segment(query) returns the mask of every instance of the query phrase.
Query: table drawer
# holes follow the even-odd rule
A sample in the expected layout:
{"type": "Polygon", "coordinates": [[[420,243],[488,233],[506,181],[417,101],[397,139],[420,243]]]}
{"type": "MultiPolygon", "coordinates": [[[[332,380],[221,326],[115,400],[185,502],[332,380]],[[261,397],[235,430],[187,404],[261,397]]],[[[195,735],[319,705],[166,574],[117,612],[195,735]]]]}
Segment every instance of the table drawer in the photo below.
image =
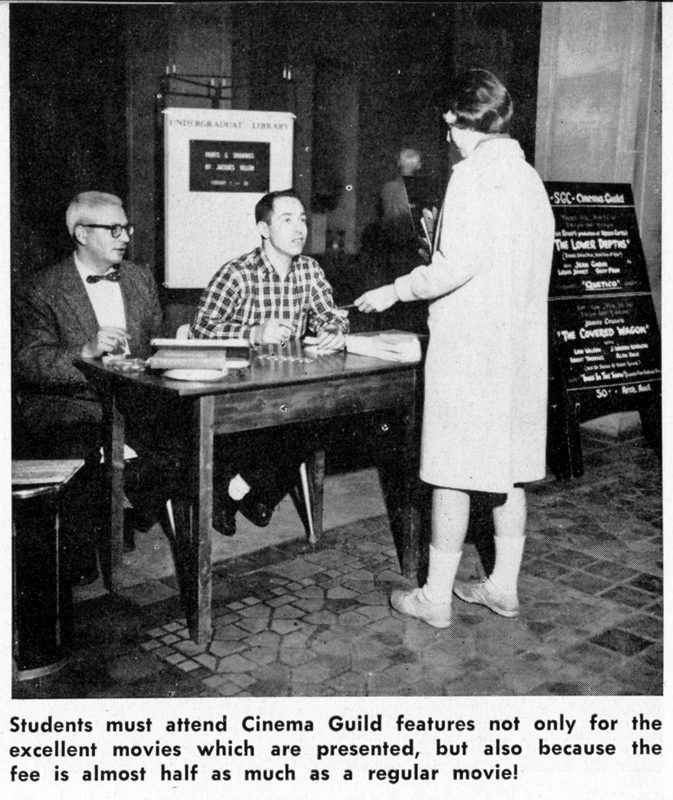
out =
{"type": "Polygon", "coordinates": [[[303,383],[280,387],[266,387],[254,390],[219,395],[215,395],[214,422],[214,432],[220,434],[359,413],[389,408],[399,408],[412,403],[415,393],[415,370],[358,376],[350,374],[347,378],[337,378],[326,381],[303,383]]]}

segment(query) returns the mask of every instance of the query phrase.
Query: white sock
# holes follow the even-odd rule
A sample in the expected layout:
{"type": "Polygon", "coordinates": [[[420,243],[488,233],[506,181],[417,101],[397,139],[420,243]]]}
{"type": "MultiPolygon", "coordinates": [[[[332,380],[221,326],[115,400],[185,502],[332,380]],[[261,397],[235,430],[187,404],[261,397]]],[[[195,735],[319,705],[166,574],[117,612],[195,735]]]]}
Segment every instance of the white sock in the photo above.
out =
{"type": "Polygon", "coordinates": [[[250,491],[250,487],[240,474],[236,474],[229,482],[228,491],[230,497],[238,502],[250,491]]]}
{"type": "Polygon", "coordinates": [[[427,579],[422,591],[431,603],[451,603],[453,586],[462,555],[462,551],[455,552],[438,549],[431,544],[429,550],[429,562],[427,579]]]}
{"type": "Polygon", "coordinates": [[[495,589],[506,595],[513,595],[517,594],[518,578],[521,566],[526,536],[509,537],[495,536],[495,564],[489,580],[495,589]]]}

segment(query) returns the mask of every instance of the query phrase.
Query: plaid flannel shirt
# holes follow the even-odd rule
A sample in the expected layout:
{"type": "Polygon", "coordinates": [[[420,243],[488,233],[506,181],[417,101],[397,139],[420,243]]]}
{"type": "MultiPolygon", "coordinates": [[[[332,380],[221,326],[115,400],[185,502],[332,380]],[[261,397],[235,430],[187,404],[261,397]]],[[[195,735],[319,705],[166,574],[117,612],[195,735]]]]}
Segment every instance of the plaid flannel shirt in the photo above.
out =
{"type": "Polygon", "coordinates": [[[302,337],[309,329],[316,335],[329,326],[337,328],[344,333],[348,333],[348,321],[345,314],[335,307],[331,287],[317,261],[303,254],[295,258],[285,279],[281,279],[270,263],[262,248],[258,248],[229,262],[219,269],[202,294],[195,318],[190,328],[191,338],[249,338],[252,328],[273,318],[290,322],[293,338],[302,337]]]}

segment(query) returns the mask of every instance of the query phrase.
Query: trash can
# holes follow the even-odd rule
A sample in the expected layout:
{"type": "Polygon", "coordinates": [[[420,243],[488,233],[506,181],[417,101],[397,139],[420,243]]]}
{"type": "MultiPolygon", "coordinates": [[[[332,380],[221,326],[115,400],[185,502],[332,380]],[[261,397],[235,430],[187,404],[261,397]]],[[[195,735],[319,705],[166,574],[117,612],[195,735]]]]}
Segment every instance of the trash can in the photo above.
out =
{"type": "Polygon", "coordinates": [[[49,675],[63,668],[68,661],[72,642],[72,590],[65,578],[62,561],[59,525],[59,502],[63,483],[38,486],[13,486],[13,616],[15,676],[19,681],[29,680],[49,675]]]}

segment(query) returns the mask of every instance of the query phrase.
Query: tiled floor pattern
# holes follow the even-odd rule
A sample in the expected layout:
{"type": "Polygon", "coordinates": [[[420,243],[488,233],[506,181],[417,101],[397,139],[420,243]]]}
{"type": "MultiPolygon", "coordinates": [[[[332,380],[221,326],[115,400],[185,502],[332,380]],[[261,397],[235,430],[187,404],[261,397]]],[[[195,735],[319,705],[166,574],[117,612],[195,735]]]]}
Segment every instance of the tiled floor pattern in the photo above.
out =
{"type": "MultiPolygon", "coordinates": [[[[386,517],[380,516],[330,530],[315,550],[301,539],[216,564],[213,574],[214,637],[207,646],[197,646],[187,636],[172,578],[134,587],[125,598],[106,596],[78,606],[78,652],[68,670],[50,678],[15,686],[15,697],[415,695],[661,695],[663,644],[661,472],[659,460],[641,438],[624,442],[586,441],[585,476],[563,485],[550,477],[529,493],[528,539],[520,586],[522,617],[510,621],[455,599],[453,626],[441,631],[395,613],[387,603],[391,587],[413,584],[401,578],[397,556],[386,517]]],[[[462,578],[481,574],[475,546],[467,546],[461,567],[462,578]]]]}

